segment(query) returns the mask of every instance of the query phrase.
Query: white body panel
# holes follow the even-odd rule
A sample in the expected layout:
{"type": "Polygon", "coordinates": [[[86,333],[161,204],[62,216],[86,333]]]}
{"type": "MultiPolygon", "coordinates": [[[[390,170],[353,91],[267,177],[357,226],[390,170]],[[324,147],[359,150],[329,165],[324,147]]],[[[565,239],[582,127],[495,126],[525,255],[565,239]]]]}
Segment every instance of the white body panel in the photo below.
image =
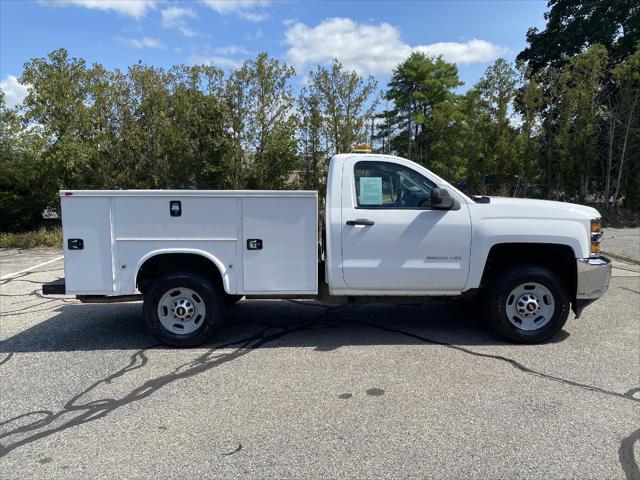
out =
{"type": "Polygon", "coordinates": [[[576,259],[590,257],[590,219],[601,218],[599,213],[595,208],[573,204],[540,200],[491,197],[489,204],[469,204],[473,228],[472,251],[473,260],[466,288],[477,288],[480,284],[484,268],[489,252],[494,245],[506,243],[532,243],[565,245],[571,247],[576,259]]]}
{"type": "MultiPolygon", "coordinates": [[[[507,243],[554,244],[571,247],[576,260],[590,256],[590,220],[601,217],[594,208],[557,202],[492,197],[490,203],[477,203],[425,168],[407,160],[389,155],[340,154],[333,157],[329,165],[326,206],[325,276],[331,295],[454,295],[479,287],[489,253],[494,246],[507,243]],[[379,208],[357,207],[353,165],[362,160],[395,164],[414,171],[434,185],[447,190],[460,207],[448,211],[420,207],[402,208],[380,203],[379,208]],[[375,223],[365,227],[345,225],[348,220],[367,219],[375,223]]],[[[225,292],[236,295],[308,295],[318,293],[317,191],[183,191],[124,190],[120,191],[61,191],[67,293],[86,295],[127,295],[135,292],[137,272],[147,259],[167,253],[186,253],[198,255],[214,264],[221,274],[225,292]],[[84,250],[68,250],[66,241],[73,238],[84,239],[84,250]],[[182,216],[172,217],[169,211],[170,201],[181,201],[182,216]],[[261,239],[262,250],[248,250],[248,239],[261,239]]]]}
{"type": "MultiPolygon", "coordinates": [[[[367,158],[359,155],[351,157],[345,161],[342,180],[342,216],[344,220],[341,225],[342,271],[345,285],[351,290],[381,290],[389,294],[411,291],[429,292],[436,291],[461,291],[465,286],[469,269],[471,239],[471,225],[467,203],[463,202],[460,209],[448,211],[438,210],[392,208],[388,209],[357,208],[354,174],[355,163],[367,158]],[[365,218],[374,222],[372,226],[348,226],[345,221],[365,218]]],[[[414,168],[414,163],[395,158],[392,162],[414,168]]]]}
{"type": "Polygon", "coordinates": [[[317,294],[317,192],[297,191],[69,191],[61,192],[62,213],[65,251],[66,293],[85,295],[127,295],[135,293],[137,272],[147,259],[166,253],[185,253],[198,255],[215,264],[221,274],[225,291],[230,294],[317,294]],[[261,250],[247,251],[246,239],[259,238],[264,242],[261,250]],[[85,241],[83,250],[69,250],[67,240],[76,237],[85,241]],[[181,216],[170,216],[170,201],[181,201],[181,216]]]}
{"type": "Polygon", "coordinates": [[[326,254],[325,273],[330,292],[335,295],[457,295],[467,290],[479,287],[490,250],[495,245],[509,243],[556,244],[570,246],[576,259],[590,256],[590,220],[601,217],[598,211],[590,207],[559,202],[505,198],[491,198],[490,203],[477,203],[444,180],[423,167],[407,160],[389,155],[340,154],[333,157],[330,164],[327,186],[326,225],[326,254]],[[439,187],[444,188],[460,203],[460,210],[378,210],[355,208],[353,173],[353,164],[361,159],[389,162],[407,166],[429,179],[439,187]],[[365,218],[376,222],[372,227],[354,227],[346,225],[347,220],[365,218]]]}
{"type": "Polygon", "coordinates": [[[68,239],[79,238],[84,240],[84,249],[71,251],[65,248],[64,263],[66,275],[66,290],[75,294],[114,294],[117,290],[114,280],[113,255],[112,256],[113,242],[111,228],[110,198],[106,197],[96,197],[84,199],[80,202],[72,202],[63,197],[61,204],[61,213],[64,220],[63,229],[63,240],[66,247],[68,239]]]}
{"type": "Polygon", "coordinates": [[[288,198],[244,198],[242,207],[244,247],[248,240],[258,238],[263,241],[263,250],[243,250],[244,293],[256,294],[283,293],[315,293],[317,289],[317,241],[315,232],[317,231],[316,198],[310,197],[291,202],[288,198]]]}

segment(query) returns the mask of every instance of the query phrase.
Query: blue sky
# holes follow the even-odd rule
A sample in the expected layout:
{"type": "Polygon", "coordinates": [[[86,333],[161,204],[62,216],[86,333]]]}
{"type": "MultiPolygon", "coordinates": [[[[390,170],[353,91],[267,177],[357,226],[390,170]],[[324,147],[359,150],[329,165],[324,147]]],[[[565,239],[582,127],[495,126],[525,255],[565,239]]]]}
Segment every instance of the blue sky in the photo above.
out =
{"type": "Polygon", "coordinates": [[[212,63],[224,68],[232,68],[244,60],[264,51],[294,66],[299,75],[294,84],[301,85],[304,74],[316,65],[328,63],[336,56],[346,67],[377,77],[380,87],[384,86],[395,64],[411,52],[417,50],[444,57],[457,63],[465,91],[497,57],[513,60],[526,44],[525,35],[529,27],[544,27],[545,1],[343,1],[195,0],[189,1],[135,0],[0,0],[0,87],[6,92],[8,104],[15,104],[25,95],[26,87],[16,82],[26,61],[33,57],[40,57],[57,48],[64,47],[74,56],[112,68],[124,69],[140,60],[150,65],[167,67],[177,63],[212,63]]]}

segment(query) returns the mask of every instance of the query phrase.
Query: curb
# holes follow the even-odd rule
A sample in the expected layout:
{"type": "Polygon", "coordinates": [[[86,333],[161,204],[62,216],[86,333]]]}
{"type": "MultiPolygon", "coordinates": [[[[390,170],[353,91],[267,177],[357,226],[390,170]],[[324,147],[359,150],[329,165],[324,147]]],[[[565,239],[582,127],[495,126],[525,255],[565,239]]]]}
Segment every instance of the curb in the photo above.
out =
{"type": "Polygon", "coordinates": [[[601,251],[601,254],[608,257],[618,260],[637,265],[640,265],[640,260],[629,257],[611,252],[601,251]]]}

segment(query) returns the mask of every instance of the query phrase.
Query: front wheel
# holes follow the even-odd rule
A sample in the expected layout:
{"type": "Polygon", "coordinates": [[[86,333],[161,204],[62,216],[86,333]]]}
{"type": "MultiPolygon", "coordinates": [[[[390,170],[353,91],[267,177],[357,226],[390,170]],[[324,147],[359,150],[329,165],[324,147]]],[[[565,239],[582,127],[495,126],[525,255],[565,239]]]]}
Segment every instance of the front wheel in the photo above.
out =
{"type": "Polygon", "coordinates": [[[156,280],[150,287],[145,297],[143,309],[146,325],[157,338],[168,345],[179,347],[187,347],[200,345],[208,340],[216,328],[222,324],[224,309],[224,301],[221,295],[206,278],[194,273],[184,272],[168,274],[156,280]]]}
{"type": "Polygon", "coordinates": [[[570,299],[565,285],[555,273],[547,269],[534,266],[519,266],[502,274],[488,289],[485,302],[486,315],[492,328],[503,338],[520,343],[538,343],[548,340],[561,330],[567,320],[570,309],[570,299]]]}

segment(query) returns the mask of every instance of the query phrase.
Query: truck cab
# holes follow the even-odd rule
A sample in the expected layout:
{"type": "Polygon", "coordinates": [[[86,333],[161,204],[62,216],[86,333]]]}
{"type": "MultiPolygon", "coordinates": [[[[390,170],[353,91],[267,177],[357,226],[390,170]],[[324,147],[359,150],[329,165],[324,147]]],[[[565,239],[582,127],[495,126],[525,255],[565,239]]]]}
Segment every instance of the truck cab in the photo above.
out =
{"type": "Polygon", "coordinates": [[[612,264],[599,254],[600,214],[592,207],[549,201],[492,197],[469,197],[421,165],[392,155],[354,153],[334,155],[329,164],[323,228],[318,225],[318,200],[316,191],[194,191],[174,190],[60,191],[65,249],[65,280],[43,288],[45,293],[70,293],[87,302],[143,300],[145,321],[152,332],[168,345],[189,346],[204,343],[220,325],[226,308],[243,298],[304,298],[337,303],[359,302],[424,303],[436,298],[463,296],[473,298],[495,331],[505,339],[526,343],[542,342],[554,336],[563,326],[572,308],[578,317],[585,307],[607,292],[612,264]]]}
{"type": "Polygon", "coordinates": [[[472,229],[468,200],[463,194],[427,170],[405,159],[388,155],[335,155],[330,162],[326,202],[327,250],[326,271],[330,292],[335,295],[375,294],[380,295],[456,295],[465,290],[470,264],[472,229]],[[434,202],[433,192],[446,196],[446,202],[434,202]]]}

